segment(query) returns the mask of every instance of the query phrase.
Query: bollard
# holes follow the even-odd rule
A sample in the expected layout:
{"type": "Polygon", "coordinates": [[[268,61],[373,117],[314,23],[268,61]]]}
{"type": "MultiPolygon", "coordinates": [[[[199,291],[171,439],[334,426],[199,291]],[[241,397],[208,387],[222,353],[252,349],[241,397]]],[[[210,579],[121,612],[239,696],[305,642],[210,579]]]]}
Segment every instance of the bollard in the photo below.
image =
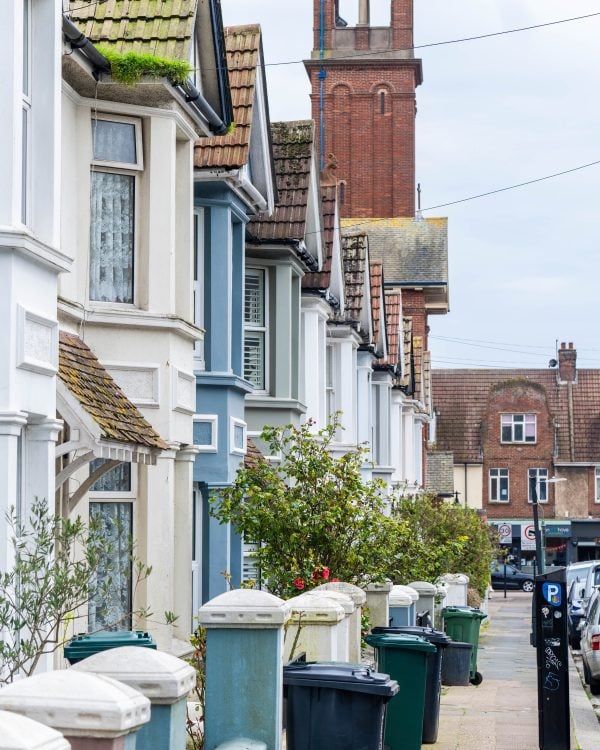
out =
{"type": "Polygon", "coordinates": [[[43,724],[16,713],[0,710],[0,750],[69,750],[70,744],[59,732],[43,724]]]}
{"type": "Polygon", "coordinates": [[[296,658],[301,653],[306,653],[306,661],[336,661],[341,660],[339,654],[342,623],[345,619],[344,609],[324,592],[314,593],[306,593],[287,601],[291,615],[285,639],[284,658],[285,663],[296,658]]]}
{"type": "Polygon", "coordinates": [[[349,662],[358,664],[361,660],[362,622],[362,613],[366,600],[366,593],[358,587],[349,583],[333,581],[318,586],[314,591],[336,591],[345,594],[351,598],[355,606],[355,612],[350,616],[349,627],[349,662]]]}
{"type": "Polygon", "coordinates": [[[410,596],[411,600],[411,604],[409,614],[409,625],[414,626],[416,623],[416,613],[417,603],[419,598],[419,594],[415,589],[409,586],[405,585],[399,585],[399,584],[394,587],[404,592],[410,596]]]}
{"type": "Polygon", "coordinates": [[[410,611],[413,604],[413,601],[410,595],[404,591],[398,586],[394,586],[391,591],[389,597],[389,625],[392,627],[411,626],[411,622],[410,611]]]}
{"type": "Polygon", "coordinates": [[[369,610],[369,619],[371,627],[387,627],[389,623],[389,595],[393,585],[389,580],[383,583],[373,583],[368,585],[365,590],[367,595],[366,604],[369,610]]]}
{"type": "Polygon", "coordinates": [[[71,669],[113,678],[137,690],[151,701],[151,720],[140,729],[137,737],[136,750],[185,750],[186,745],[187,697],[196,684],[196,674],[194,668],[185,662],[167,653],[133,646],[124,646],[98,653],[89,657],[74,665],[71,669]]]}
{"type": "Polygon", "coordinates": [[[433,626],[435,613],[435,604],[436,586],[431,583],[423,581],[416,581],[408,584],[409,586],[417,591],[419,595],[416,611],[417,617],[417,624],[419,624],[419,616],[428,613],[431,625],[433,626]]]}
{"type": "Polygon", "coordinates": [[[150,703],[147,698],[128,686],[109,678],[68,669],[38,674],[18,681],[0,689],[0,708],[15,712],[53,728],[62,733],[70,743],[72,750],[134,750],[137,730],[150,719],[150,703]]]}
{"type": "Polygon", "coordinates": [[[337,661],[349,662],[350,644],[350,623],[352,616],[356,611],[356,607],[352,599],[347,595],[343,593],[330,590],[324,591],[317,589],[307,592],[308,596],[325,596],[331,599],[344,609],[345,618],[339,623],[337,661]]]}
{"type": "Polygon", "coordinates": [[[214,750],[224,743],[250,737],[256,742],[264,742],[269,750],[281,750],[283,686],[282,671],[284,625],[290,616],[286,602],[266,592],[254,590],[234,590],[215,597],[200,608],[198,615],[199,623],[207,629],[205,731],[205,750],[214,750]]]}
{"type": "Polygon", "coordinates": [[[467,606],[467,594],[469,579],[467,575],[459,573],[457,574],[447,574],[441,577],[441,581],[447,586],[446,606],[467,606]]]}

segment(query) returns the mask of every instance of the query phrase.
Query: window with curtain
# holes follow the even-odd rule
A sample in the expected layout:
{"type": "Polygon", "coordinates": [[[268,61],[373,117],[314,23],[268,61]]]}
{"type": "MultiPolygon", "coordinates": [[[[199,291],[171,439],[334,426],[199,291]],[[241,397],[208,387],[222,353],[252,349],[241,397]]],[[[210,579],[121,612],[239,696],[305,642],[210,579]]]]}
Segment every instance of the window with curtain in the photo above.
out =
{"type": "Polygon", "coordinates": [[[110,551],[100,560],[97,574],[92,584],[92,595],[88,605],[88,632],[96,632],[100,630],[127,630],[131,628],[132,599],[132,564],[131,560],[132,516],[132,502],[90,502],[89,507],[90,519],[94,519],[98,522],[103,533],[110,543],[110,551]]]}
{"type": "Polygon", "coordinates": [[[258,269],[247,269],[245,281],[244,330],[244,377],[258,390],[267,390],[266,365],[266,329],[265,271],[258,269]]]}
{"type": "MultiPolygon", "coordinates": [[[[132,488],[131,483],[131,463],[122,463],[107,472],[96,481],[89,490],[92,492],[130,492],[132,488]]],[[[89,469],[90,475],[96,471],[107,459],[96,459],[90,462],[89,469]]]]}
{"type": "Polygon", "coordinates": [[[90,269],[89,292],[90,300],[134,304],[135,223],[137,171],[141,170],[141,131],[139,121],[117,121],[95,118],[92,122],[93,161],[91,175],[90,250],[90,269]]]}

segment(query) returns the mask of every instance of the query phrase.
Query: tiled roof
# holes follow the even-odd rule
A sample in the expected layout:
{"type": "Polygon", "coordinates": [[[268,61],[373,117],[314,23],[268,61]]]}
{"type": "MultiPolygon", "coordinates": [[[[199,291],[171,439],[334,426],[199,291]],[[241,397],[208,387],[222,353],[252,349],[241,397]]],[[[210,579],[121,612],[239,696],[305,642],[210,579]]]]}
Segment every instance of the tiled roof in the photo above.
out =
{"type": "Polygon", "coordinates": [[[323,222],[324,238],[324,257],[322,271],[306,274],[302,280],[302,287],[305,289],[328,289],[331,282],[331,275],[333,255],[337,191],[337,187],[333,185],[329,186],[322,186],[320,190],[323,222]]]}
{"type": "Polygon", "coordinates": [[[341,224],[350,232],[358,220],[365,224],[360,229],[368,235],[371,258],[384,262],[386,281],[389,285],[405,283],[438,282],[445,285],[448,281],[448,258],[447,219],[441,218],[425,219],[420,221],[409,218],[395,218],[393,219],[377,219],[370,221],[351,219],[344,219],[341,224]]]}
{"type": "Polygon", "coordinates": [[[383,272],[383,267],[382,263],[378,261],[370,260],[369,266],[370,270],[371,302],[373,333],[373,340],[376,346],[379,342],[381,327],[385,330],[385,326],[382,326],[382,322],[385,315],[385,301],[381,310],[382,302],[383,272]]]}
{"type": "Polygon", "coordinates": [[[433,451],[427,453],[426,468],[426,482],[425,486],[426,490],[435,492],[439,494],[449,494],[454,492],[453,457],[452,452],[433,451]]]}
{"type": "Polygon", "coordinates": [[[360,234],[352,236],[346,236],[342,238],[342,246],[345,292],[345,304],[346,318],[353,323],[360,325],[364,297],[366,290],[368,250],[368,241],[366,235],[360,234]]]}
{"type": "Polygon", "coordinates": [[[311,171],[313,163],[314,125],[312,120],[271,123],[271,129],[278,196],[278,202],[272,215],[262,214],[251,220],[246,228],[251,237],[261,240],[301,240],[305,238],[311,171]]]}
{"type": "Polygon", "coordinates": [[[261,45],[261,31],[258,25],[227,27],[225,33],[226,52],[228,65],[235,126],[232,133],[201,140],[196,143],[194,153],[194,165],[198,168],[239,168],[248,163],[250,140],[257,75],[257,65],[262,64],[261,45]]]}
{"type": "Polygon", "coordinates": [[[69,11],[73,20],[85,36],[95,43],[114,47],[117,52],[128,52],[132,51],[151,54],[162,57],[186,61],[191,59],[190,51],[194,28],[197,0],[105,0],[105,2],[86,2],[86,0],[69,0],[69,11]]]}
{"type": "Polygon", "coordinates": [[[401,354],[400,349],[400,339],[402,332],[402,320],[401,315],[402,311],[401,296],[400,292],[387,293],[385,298],[386,320],[386,326],[388,345],[388,355],[385,359],[378,361],[378,365],[386,366],[395,368],[399,367],[401,354]]]}
{"type": "Polygon", "coordinates": [[[104,438],[125,443],[140,445],[150,448],[167,449],[167,445],[140,412],[127,398],[87,345],[76,335],[61,330],[59,344],[59,377],[83,408],[100,427],[104,438]]]}
{"type": "Polygon", "coordinates": [[[247,437],[247,447],[246,454],[244,458],[244,468],[254,468],[260,463],[265,461],[265,457],[252,439],[253,438],[247,437]]]}
{"type": "Polygon", "coordinates": [[[402,351],[400,355],[403,359],[403,377],[398,379],[398,385],[405,389],[408,394],[412,391],[412,318],[403,318],[402,325],[402,351]]]}
{"type": "Polygon", "coordinates": [[[432,370],[434,407],[439,413],[437,422],[436,439],[439,449],[454,451],[455,462],[481,462],[481,425],[485,418],[491,389],[503,382],[524,380],[543,387],[550,415],[560,426],[557,430],[557,461],[572,462],[600,462],[600,370],[577,369],[577,382],[572,385],[573,411],[572,415],[573,433],[571,440],[569,434],[569,403],[567,385],[557,385],[555,370],[518,369],[432,370]]]}

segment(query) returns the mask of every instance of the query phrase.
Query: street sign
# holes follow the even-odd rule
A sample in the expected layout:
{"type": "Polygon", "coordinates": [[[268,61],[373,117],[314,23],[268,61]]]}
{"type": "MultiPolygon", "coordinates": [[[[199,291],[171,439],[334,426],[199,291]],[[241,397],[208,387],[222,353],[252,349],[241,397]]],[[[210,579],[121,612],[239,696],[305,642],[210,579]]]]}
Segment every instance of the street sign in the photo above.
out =
{"type": "Polygon", "coordinates": [[[568,652],[566,570],[562,568],[547,574],[537,576],[535,594],[536,636],[538,689],[539,737],[539,750],[570,750],[569,674],[568,667],[568,652]]]}
{"type": "Polygon", "coordinates": [[[521,550],[536,550],[535,535],[535,528],[533,524],[527,524],[523,523],[525,524],[521,524],[521,550]]]}
{"type": "Polygon", "coordinates": [[[499,538],[500,544],[512,544],[512,525],[508,523],[499,523],[497,527],[499,538]]]}

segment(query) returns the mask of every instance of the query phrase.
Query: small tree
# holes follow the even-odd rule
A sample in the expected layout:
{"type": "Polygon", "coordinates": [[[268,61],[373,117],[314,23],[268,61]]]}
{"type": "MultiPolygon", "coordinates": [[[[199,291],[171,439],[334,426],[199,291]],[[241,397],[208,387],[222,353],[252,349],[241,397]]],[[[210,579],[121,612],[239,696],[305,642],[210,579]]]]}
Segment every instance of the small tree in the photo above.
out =
{"type": "Polygon", "coordinates": [[[439,501],[433,496],[425,495],[415,500],[399,498],[394,504],[394,515],[409,526],[412,537],[419,549],[419,554],[411,561],[402,556],[397,560],[396,571],[401,579],[420,579],[433,581],[446,573],[466,573],[469,577],[471,586],[483,596],[490,579],[490,563],[496,556],[498,551],[497,536],[486,523],[482,522],[475,510],[439,501]],[[408,571],[401,569],[408,565],[408,571]]]}
{"type": "MultiPolygon", "coordinates": [[[[45,501],[36,499],[32,505],[30,517],[23,522],[19,520],[13,507],[6,516],[12,538],[13,561],[11,569],[0,574],[0,684],[11,682],[18,675],[28,676],[33,673],[43,655],[53,652],[64,640],[68,623],[78,618],[78,611],[99,593],[107,597],[112,581],[110,568],[100,584],[97,575],[101,561],[115,561],[110,542],[104,537],[99,521],[91,519],[87,527],[79,517],[74,521],[51,514],[45,501]]],[[[132,545],[130,558],[137,584],[150,574],[151,568],[136,560],[132,545]]],[[[148,616],[149,612],[138,610],[138,616],[148,616]]],[[[166,613],[167,618],[173,617],[171,613],[166,613]]]]}
{"type": "Polygon", "coordinates": [[[314,435],[311,422],[296,427],[289,425],[283,428],[265,427],[260,438],[268,444],[271,455],[281,456],[278,462],[259,461],[253,466],[240,469],[232,486],[224,489],[213,500],[212,514],[222,522],[230,522],[246,540],[260,543],[255,557],[266,583],[273,593],[286,597],[315,586],[331,577],[349,582],[360,583],[383,580],[388,573],[390,560],[397,557],[397,548],[409,543],[406,524],[385,515],[387,496],[385,484],[379,480],[365,481],[361,471],[366,459],[366,448],[358,447],[337,458],[332,455],[331,444],[339,427],[337,419],[314,435]]]}

